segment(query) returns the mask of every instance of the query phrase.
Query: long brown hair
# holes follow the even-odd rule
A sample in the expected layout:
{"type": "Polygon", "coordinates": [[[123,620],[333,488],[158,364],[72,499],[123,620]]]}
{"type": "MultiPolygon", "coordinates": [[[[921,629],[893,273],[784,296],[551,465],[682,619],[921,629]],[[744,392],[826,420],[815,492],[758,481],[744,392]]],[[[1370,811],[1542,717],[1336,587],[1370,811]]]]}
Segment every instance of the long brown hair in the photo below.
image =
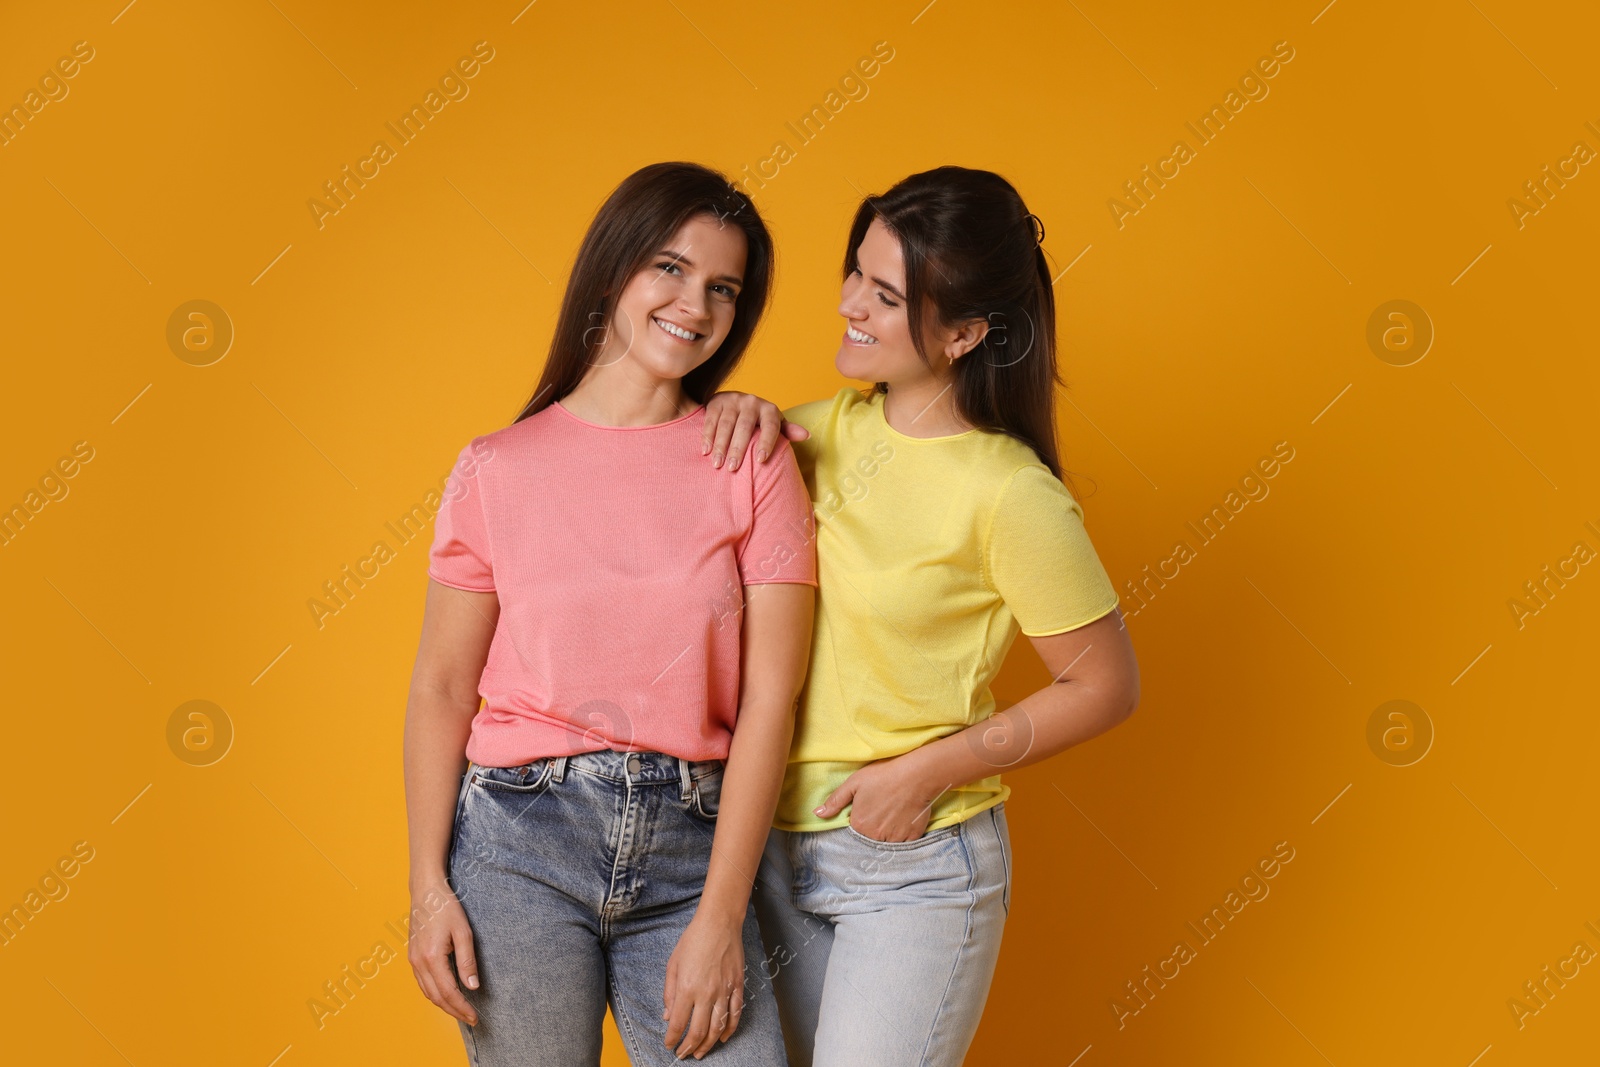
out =
{"type": "MultiPolygon", "coordinates": [[[[913,344],[924,364],[931,367],[924,336],[929,318],[947,329],[977,318],[990,324],[984,339],[952,367],[954,404],[964,421],[979,429],[1007,434],[1028,445],[1059,479],[1062,475],[1054,427],[1055,388],[1062,383],[1057,369],[1054,294],[1049,268],[1042,248],[1043,228],[1010,182],[990,171],[943,165],[902,179],[884,194],[868,196],[859,207],[850,230],[842,273],[846,280],[857,267],[857,251],[873,219],[878,218],[901,243],[906,277],[906,303],[913,344]]],[[[878,382],[866,394],[887,393],[887,383],[878,382]]]]}
{"type": "Polygon", "coordinates": [[[624,179],[602,205],[584,236],[569,276],[547,358],[535,390],[513,423],[526,419],[572,391],[582,379],[604,340],[615,301],[634,274],[643,268],[688,220],[703,213],[742,230],[747,240],[747,261],[731,327],[715,353],[681,380],[685,395],[704,404],[737,367],[768,303],[773,266],[773,242],[752,201],[719,172],[692,162],[665,162],[645,166],[624,179]]]}

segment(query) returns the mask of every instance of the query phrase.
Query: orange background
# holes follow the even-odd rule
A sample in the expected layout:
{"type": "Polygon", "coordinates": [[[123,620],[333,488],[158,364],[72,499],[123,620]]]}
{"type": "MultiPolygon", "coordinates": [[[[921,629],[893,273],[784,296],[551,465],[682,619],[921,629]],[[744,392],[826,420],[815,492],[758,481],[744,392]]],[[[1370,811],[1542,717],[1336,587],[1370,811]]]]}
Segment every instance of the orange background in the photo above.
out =
{"type": "MultiPolygon", "coordinates": [[[[9,6],[0,38],[0,103],[18,103],[81,40],[94,55],[0,152],[6,391],[0,505],[63,488],[0,552],[7,700],[0,906],[18,904],[82,840],[94,854],[0,951],[7,1047],[18,1062],[304,1065],[463,1062],[456,1024],[422,999],[388,926],[408,909],[399,744],[432,530],[402,546],[385,527],[437,489],[465,440],[509,423],[537,377],[566,270],[592,211],[625,174],[652,160],[697,159],[736,176],[790,147],[755,195],[780,244],[777,302],[734,384],[787,405],[836,392],[837,276],[846,224],[861,195],[942,162],[998,169],[1045,222],[1063,318],[1062,451],[1130,623],[1144,678],[1141,710],[1105,738],[1009,777],[1017,877],[1005,951],[969,1064],[1545,1064],[1594,1056],[1600,965],[1584,966],[1520,1024],[1507,1003],[1584,943],[1600,951],[1593,670],[1600,577],[1576,560],[1519,621],[1511,602],[1563,560],[1600,548],[1595,447],[1594,253],[1600,181],[1589,164],[1521,221],[1507,203],[1582,142],[1600,150],[1593,9],[1471,2],[1189,5],[901,3],[739,7],[684,0],[619,5],[207,3],[110,3],[9,6]],[[495,57],[338,212],[318,225],[308,204],[480,40],[495,57]],[[1280,841],[1295,851],[1268,886],[1141,1007],[1127,991],[1280,841]],[[214,702],[234,733],[220,761],[186,764],[167,724],[189,700],[214,702]],[[167,341],[173,313],[192,299],[215,303],[235,337],[211,365],[167,341]],[[1295,54],[1206,146],[1187,130],[1282,40],[1295,54]],[[883,40],[894,54],[806,145],[788,130],[883,40]],[[320,629],[307,603],[381,539],[395,556],[320,629]],[[319,1028],[306,1003],[382,940],[397,956],[319,1028]],[[1183,137],[1196,155],[1119,227],[1107,203],[1183,137]],[[1369,745],[1368,720],[1392,699],[1412,702],[1412,741],[1431,723],[1432,747],[1407,766],[1405,723],[1369,745]],[[1257,501],[1228,496],[1278,441],[1294,450],[1257,501]],[[1390,347],[1368,345],[1368,318],[1391,299],[1416,305],[1390,347]],[[1126,585],[1154,573],[1182,539],[1194,554],[1143,600],[1126,585]],[[1230,502],[1239,511],[1204,545],[1187,524],[1230,502]],[[47,477],[81,440],[94,452],[68,479],[47,477]]],[[[1044,684],[1044,670],[1021,640],[1002,676],[1002,703],[1044,684]]]]}

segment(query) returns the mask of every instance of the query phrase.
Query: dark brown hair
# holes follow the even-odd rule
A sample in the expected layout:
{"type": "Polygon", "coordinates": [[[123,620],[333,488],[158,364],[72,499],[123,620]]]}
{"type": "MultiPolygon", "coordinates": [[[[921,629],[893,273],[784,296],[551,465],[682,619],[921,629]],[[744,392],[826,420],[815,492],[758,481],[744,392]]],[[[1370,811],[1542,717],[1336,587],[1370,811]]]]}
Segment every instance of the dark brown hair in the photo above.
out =
{"type": "MultiPolygon", "coordinates": [[[[857,251],[873,219],[878,218],[901,243],[906,277],[906,304],[913,343],[922,362],[931,368],[924,335],[930,320],[948,329],[975,319],[990,324],[984,339],[954,363],[952,392],[960,417],[978,429],[1006,434],[1028,445],[1059,479],[1062,475],[1055,434],[1055,386],[1062,384],[1057,370],[1054,289],[1042,245],[1043,229],[1010,182],[990,171],[943,165],[902,179],[884,194],[868,196],[859,207],[849,233],[843,273],[846,280],[857,267],[857,251]]],[[[866,394],[887,393],[887,383],[878,382],[866,394]]]]}
{"type": "Polygon", "coordinates": [[[747,258],[733,323],[715,354],[681,380],[685,395],[704,404],[736,368],[768,303],[773,266],[773,242],[751,200],[715,170],[686,161],[651,164],[632,173],[610,194],[591,223],[577,253],[560,308],[547,359],[535,390],[514,421],[519,423],[567,394],[579,384],[603,342],[616,299],[633,275],[646,266],[686,222],[699,215],[711,215],[722,225],[738,226],[747,238],[747,258]]]}

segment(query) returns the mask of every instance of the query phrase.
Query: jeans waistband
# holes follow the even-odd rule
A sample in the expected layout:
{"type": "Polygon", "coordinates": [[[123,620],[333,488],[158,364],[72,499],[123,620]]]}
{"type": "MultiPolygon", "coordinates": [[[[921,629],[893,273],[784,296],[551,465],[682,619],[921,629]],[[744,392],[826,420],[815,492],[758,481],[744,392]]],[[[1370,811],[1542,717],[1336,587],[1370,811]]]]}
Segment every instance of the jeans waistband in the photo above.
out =
{"type": "Polygon", "coordinates": [[[628,752],[608,749],[554,757],[545,757],[532,763],[550,761],[549,781],[560,784],[570,770],[580,770],[588,774],[617,783],[650,784],[678,783],[682,797],[689,797],[696,781],[721,770],[726,762],[720,759],[692,761],[655,751],[628,752]]]}

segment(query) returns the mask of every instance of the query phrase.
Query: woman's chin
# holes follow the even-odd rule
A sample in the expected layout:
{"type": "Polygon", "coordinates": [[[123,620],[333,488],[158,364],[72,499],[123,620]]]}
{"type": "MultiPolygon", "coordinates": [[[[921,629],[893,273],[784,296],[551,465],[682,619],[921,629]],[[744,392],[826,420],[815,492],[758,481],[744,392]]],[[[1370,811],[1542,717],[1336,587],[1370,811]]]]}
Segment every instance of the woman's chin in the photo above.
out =
{"type": "Polygon", "coordinates": [[[871,360],[862,358],[855,347],[846,342],[842,344],[835,358],[836,369],[844,377],[861,381],[876,381],[871,368],[871,360]]]}

